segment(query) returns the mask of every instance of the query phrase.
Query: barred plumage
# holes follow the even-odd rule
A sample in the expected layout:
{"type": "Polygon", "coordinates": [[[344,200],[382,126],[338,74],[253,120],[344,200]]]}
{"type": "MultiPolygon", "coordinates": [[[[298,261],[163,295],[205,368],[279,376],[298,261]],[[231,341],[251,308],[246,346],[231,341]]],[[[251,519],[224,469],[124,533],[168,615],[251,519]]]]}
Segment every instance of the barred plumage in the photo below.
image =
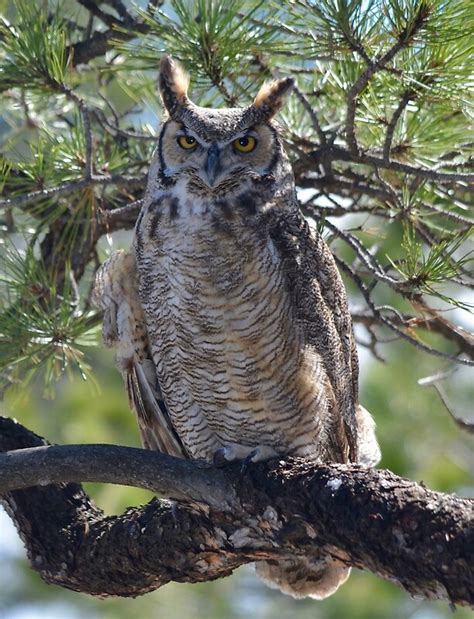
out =
{"type": "MultiPolygon", "coordinates": [[[[254,460],[289,454],[324,462],[358,461],[375,465],[379,455],[371,417],[358,403],[358,364],[345,291],[331,253],[320,236],[308,225],[298,208],[292,172],[273,119],[293,83],[287,78],[262,89],[250,107],[213,111],[193,105],[186,95],[187,81],[171,59],[165,57],[161,67],[161,92],[170,117],[163,125],[150,173],[143,209],[136,225],[132,252],[112,257],[97,275],[96,302],[105,310],[104,339],[118,346],[118,358],[143,437],[144,446],[183,457],[212,459],[218,454],[228,460],[250,457],[254,460]]],[[[288,558],[285,562],[257,564],[257,571],[263,578],[290,595],[322,598],[330,594],[348,577],[349,568],[323,557],[320,561],[288,558]]]]}

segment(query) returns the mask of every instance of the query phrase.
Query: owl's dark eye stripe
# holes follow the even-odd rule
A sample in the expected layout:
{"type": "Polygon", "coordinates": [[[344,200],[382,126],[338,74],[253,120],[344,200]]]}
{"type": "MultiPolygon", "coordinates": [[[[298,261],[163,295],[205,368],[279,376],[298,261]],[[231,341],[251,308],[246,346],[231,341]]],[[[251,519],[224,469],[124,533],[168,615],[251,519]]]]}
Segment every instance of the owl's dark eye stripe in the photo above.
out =
{"type": "Polygon", "coordinates": [[[177,138],[177,141],[180,147],[184,149],[190,150],[196,147],[197,145],[197,141],[194,137],[187,135],[182,135],[177,138]]]}

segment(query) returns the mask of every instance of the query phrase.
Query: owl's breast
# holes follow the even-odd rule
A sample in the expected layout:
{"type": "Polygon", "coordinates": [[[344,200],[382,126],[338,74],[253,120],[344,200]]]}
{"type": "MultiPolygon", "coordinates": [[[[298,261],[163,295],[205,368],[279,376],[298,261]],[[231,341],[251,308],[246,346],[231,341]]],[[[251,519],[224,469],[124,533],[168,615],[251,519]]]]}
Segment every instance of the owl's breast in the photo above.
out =
{"type": "Polygon", "coordinates": [[[224,445],[271,446],[279,453],[323,455],[325,442],[324,437],[330,391],[325,371],[316,352],[307,345],[303,329],[296,319],[281,258],[271,240],[262,230],[230,215],[219,217],[218,207],[201,204],[191,216],[180,218],[180,205],[174,205],[171,197],[160,206],[162,212],[158,225],[152,208],[144,217],[137,232],[137,256],[141,298],[144,307],[153,357],[163,394],[178,433],[195,457],[211,459],[214,452],[224,445]]]}

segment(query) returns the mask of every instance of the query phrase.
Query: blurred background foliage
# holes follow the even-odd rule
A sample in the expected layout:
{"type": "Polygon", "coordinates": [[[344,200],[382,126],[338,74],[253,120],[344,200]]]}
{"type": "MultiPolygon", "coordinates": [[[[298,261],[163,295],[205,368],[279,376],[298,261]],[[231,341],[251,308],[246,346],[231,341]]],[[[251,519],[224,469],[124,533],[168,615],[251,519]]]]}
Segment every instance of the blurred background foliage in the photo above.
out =
{"type": "MultiPolygon", "coordinates": [[[[100,347],[99,318],[87,299],[95,269],[113,249],[128,247],[162,110],[156,87],[158,58],[165,50],[183,61],[192,75],[192,97],[203,105],[247,104],[262,82],[277,71],[297,77],[298,88],[280,117],[305,211],[323,232],[340,261],[352,270],[345,273],[361,354],[361,401],[375,416],[383,455],[381,466],[440,491],[474,496],[472,438],[461,431],[450,417],[433,386],[419,386],[418,379],[448,373],[442,385],[454,413],[467,418],[474,396],[469,367],[453,364],[453,357],[468,359],[472,278],[468,261],[472,189],[462,175],[472,171],[472,63],[474,7],[470,0],[343,0],[267,2],[211,0],[127,3],[118,1],[44,0],[40,3],[0,1],[0,199],[17,201],[3,203],[0,332],[2,414],[13,417],[52,442],[139,445],[138,433],[111,352],[100,347]],[[368,66],[366,58],[379,58],[405,36],[406,40],[387,71],[379,71],[357,95],[354,122],[359,151],[349,148],[348,93],[368,66]],[[360,280],[379,307],[391,307],[381,317],[399,317],[399,332],[383,327],[367,302],[360,280]],[[399,339],[400,334],[450,357],[432,356],[399,339]],[[444,321],[427,321],[427,307],[441,311],[444,321]],[[419,170],[405,175],[393,162],[419,170]],[[457,175],[451,180],[436,177],[437,173],[457,175]],[[431,179],[422,173],[428,168],[436,173],[431,179]],[[387,142],[387,130],[393,125],[392,141],[387,142]],[[107,44],[101,49],[99,33],[103,33],[107,44]]],[[[0,522],[0,618],[5,619],[50,619],[150,617],[204,619],[285,617],[328,619],[440,619],[452,616],[448,604],[413,600],[396,586],[358,571],[334,597],[322,602],[293,600],[263,586],[247,566],[227,579],[198,585],[171,585],[141,598],[99,600],[44,584],[27,564],[18,539],[3,513],[0,522]]],[[[150,494],[136,489],[90,484],[86,487],[106,514],[148,501],[150,494]]],[[[473,616],[467,609],[456,609],[457,619],[473,616]]]]}

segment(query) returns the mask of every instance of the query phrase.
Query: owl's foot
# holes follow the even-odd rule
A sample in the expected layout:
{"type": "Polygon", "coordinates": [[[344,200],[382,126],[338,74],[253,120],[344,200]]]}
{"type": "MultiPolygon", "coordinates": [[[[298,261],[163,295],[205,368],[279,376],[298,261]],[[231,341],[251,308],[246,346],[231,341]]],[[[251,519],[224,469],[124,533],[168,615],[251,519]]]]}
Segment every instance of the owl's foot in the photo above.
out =
{"type": "Polygon", "coordinates": [[[237,461],[242,461],[241,469],[244,473],[249,463],[253,462],[254,463],[271,459],[278,456],[277,452],[271,447],[264,445],[253,447],[233,444],[221,448],[216,451],[213,458],[214,465],[220,467],[224,466],[229,463],[237,461]]]}

